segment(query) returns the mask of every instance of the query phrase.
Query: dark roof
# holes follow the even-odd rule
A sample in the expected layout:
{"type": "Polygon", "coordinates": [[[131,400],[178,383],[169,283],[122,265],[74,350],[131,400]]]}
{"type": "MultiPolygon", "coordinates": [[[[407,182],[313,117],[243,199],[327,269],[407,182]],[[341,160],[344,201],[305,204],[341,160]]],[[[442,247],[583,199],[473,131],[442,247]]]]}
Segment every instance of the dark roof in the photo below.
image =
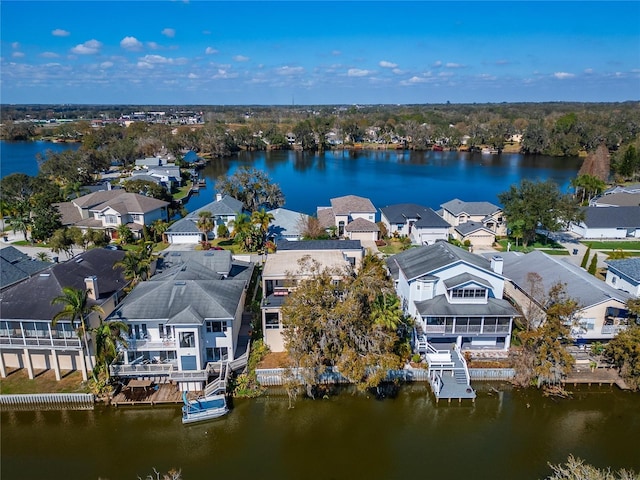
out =
{"type": "Polygon", "coordinates": [[[166,233],[202,233],[202,231],[198,228],[196,224],[193,220],[186,218],[182,218],[171,225],[166,231],[166,233]]]}
{"type": "Polygon", "coordinates": [[[640,228],[640,206],[622,206],[618,207],[584,207],[585,217],[584,223],[587,227],[592,228],[640,228]]]}
{"type": "Polygon", "coordinates": [[[447,210],[456,216],[463,213],[476,216],[477,215],[482,215],[486,216],[494,213],[501,208],[489,202],[466,202],[456,198],[441,205],[442,208],[447,210]]]}
{"type": "Polygon", "coordinates": [[[418,227],[439,227],[448,228],[449,224],[444,219],[431,209],[417,204],[408,203],[387,206],[381,209],[382,213],[391,224],[396,224],[405,223],[410,219],[417,219],[415,225],[418,227]]]}
{"type": "Polygon", "coordinates": [[[10,246],[0,249],[0,289],[7,287],[27,278],[51,266],[51,262],[45,262],[38,260],[33,260],[27,255],[12,246],[10,246]]]}
{"type": "Polygon", "coordinates": [[[492,288],[492,285],[484,279],[466,272],[459,275],[450,278],[444,281],[445,286],[449,289],[462,285],[471,283],[475,283],[484,286],[488,288],[492,288]]]}
{"type": "Polygon", "coordinates": [[[219,200],[217,200],[197,209],[190,213],[185,217],[194,221],[198,221],[200,212],[206,211],[211,213],[214,216],[234,216],[243,211],[243,203],[235,198],[225,195],[219,200]]]}
{"type": "Polygon", "coordinates": [[[515,309],[508,301],[503,299],[489,298],[487,304],[481,304],[473,303],[467,304],[449,303],[445,295],[438,295],[432,299],[414,303],[420,315],[425,316],[503,316],[514,317],[519,315],[515,309]]]}
{"type": "Polygon", "coordinates": [[[387,259],[387,264],[392,274],[400,269],[402,270],[406,278],[410,280],[429,274],[434,271],[445,266],[460,262],[464,262],[491,272],[490,261],[446,242],[436,242],[435,244],[413,248],[392,256],[387,259]]]}
{"type": "Polygon", "coordinates": [[[456,231],[460,233],[461,235],[466,236],[480,230],[484,230],[492,235],[494,233],[486,227],[483,223],[477,222],[466,222],[454,227],[456,231]]]}
{"type": "Polygon", "coordinates": [[[90,304],[96,303],[101,304],[104,300],[125,287],[128,283],[123,277],[121,269],[113,269],[113,264],[124,257],[124,251],[95,248],[79,255],[63,263],[55,264],[47,269],[32,277],[8,288],[0,293],[0,319],[17,319],[50,320],[56,313],[62,309],[61,305],[51,305],[51,300],[57,296],[62,295],[62,287],[72,287],[78,289],[85,289],[85,278],[91,276],[97,276],[99,300],[95,302],[90,300],[90,304]]]}
{"type": "Polygon", "coordinates": [[[307,240],[295,241],[293,242],[284,240],[284,241],[277,241],[277,251],[294,250],[361,250],[362,246],[360,240],[307,240]]]}
{"type": "MultiPolygon", "coordinates": [[[[224,250],[190,251],[172,251],[160,256],[158,260],[158,269],[164,271],[176,266],[180,267],[189,265],[188,269],[195,269],[197,264],[201,265],[209,271],[226,276],[228,275],[232,268],[233,259],[230,251],[224,250]]],[[[202,279],[207,279],[210,277],[202,277],[202,279]]]]}
{"type": "Polygon", "coordinates": [[[640,282],[640,258],[634,257],[635,258],[630,258],[614,260],[605,260],[605,262],[609,267],[609,269],[618,272],[628,278],[637,282],[640,282]]]}

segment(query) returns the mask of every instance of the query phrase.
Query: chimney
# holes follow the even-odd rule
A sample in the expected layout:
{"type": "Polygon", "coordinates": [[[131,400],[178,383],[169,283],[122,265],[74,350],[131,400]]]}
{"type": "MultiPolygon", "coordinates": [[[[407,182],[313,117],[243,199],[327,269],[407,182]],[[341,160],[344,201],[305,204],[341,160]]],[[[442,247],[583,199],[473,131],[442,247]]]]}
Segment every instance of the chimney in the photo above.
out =
{"type": "Polygon", "coordinates": [[[220,193],[216,193],[216,201],[221,201],[222,199],[222,194],[220,193]]]}
{"type": "Polygon", "coordinates": [[[89,298],[95,301],[99,298],[99,294],[97,276],[89,276],[84,279],[86,289],[87,289],[88,293],[88,298],[89,298]]]}
{"type": "Polygon", "coordinates": [[[502,275],[503,271],[503,258],[500,256],[495,255],[491,259],[491,269],[496,273],[500,275],[502,275]]]}

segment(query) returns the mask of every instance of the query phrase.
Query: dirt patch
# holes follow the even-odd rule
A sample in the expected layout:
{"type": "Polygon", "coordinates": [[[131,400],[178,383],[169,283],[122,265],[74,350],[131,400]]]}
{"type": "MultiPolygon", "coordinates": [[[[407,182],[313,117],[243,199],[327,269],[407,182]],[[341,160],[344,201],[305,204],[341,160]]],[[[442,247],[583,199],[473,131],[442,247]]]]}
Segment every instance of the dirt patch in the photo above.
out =
{"type": "Polygon", "coordinates": [[[0,384],[0,393],[5,394],[55,393],[89,393],[88,388],[83,384],[81,371],[66,371],[61,372],[62,377],[60,381],[56,381],[54,370],[36,371],[34,380],[29,379],[26,369],[20,369],[9,372],[7,378],[3,378],[0,384]]]}
{"type": "Polygon", "coordinates": [[[472,360],[468,362],[468,368],[484,368],[488,369],[501,368],[512,368],[513,366],[510,360],[472,360]]]}
{"type": "Polygon", "coordinates": [[[288,356],[286,352],[270,352],[264,357],[257,367],[259,369],[285,368],[288,364],[289,360],[288,356]]]}

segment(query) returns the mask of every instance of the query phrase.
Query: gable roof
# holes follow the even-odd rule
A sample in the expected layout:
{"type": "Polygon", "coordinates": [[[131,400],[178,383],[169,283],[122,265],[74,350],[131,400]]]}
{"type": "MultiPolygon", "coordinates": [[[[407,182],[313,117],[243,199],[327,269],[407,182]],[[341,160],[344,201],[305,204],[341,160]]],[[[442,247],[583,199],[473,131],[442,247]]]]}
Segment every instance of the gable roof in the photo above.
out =
{"type": "Polygon", "coordinates": [[[301,229],[301,221],[306,221],[309,217],[308,215],[283,208],[279,208],[268,211],[274,218],[268,228],[268,236],[299,236],[302,234],[301,229]]]}
{"type": "Polygon", "coordinates": [[[346,225],[345,231],[350,232],[379,232],[379,228],[377,224],[368,220],[359,217],[354,220],[346,225]]]}
{"type": "Polygon", "coordinates": [[[640,228],[640,206],[622,206],[620,207],[584,207],[585,216],[584,223],[588,228],[640,228]]]}
{"type": "MultiPolygon", "coordinates": [[[[197,264],[201,265],[209,271],[221,275],[228,276],[232,269],[233,260],[231,252],[227,250],[220,250],[196,251],[191,250],[187,251],[172,251],[160,256],[158,260],[158,269],[163,272],[177,266],[195,270],[197,264]]],[[[211,277],[203,276],[202,279],[208,279],[211,277]]]]}
{"type": "Polygon", "coordinates": [[[444,281],[445,286],[449,289],[457,287],[463,285],[473,283],[490,288],[492,288],[491,284],[484,279],[466,272],[448,279],[444,281]]]}
{"type": "Polygon", "coordinates": [[[609,267],[609,269],[618,272],[624,276],[636,282],[640,282],[640,258],[636,257],[623,259],[613,260],[605,260],[605,262],[609,267]]]}
{"type": "Polygon", "coordinates": [[[417,219],[415,226],[423,228],[434,227],[448,228],[450,226],[444,219],[431,209],[414,203],[405,203],[387,206],[381,209],[382,213],[389,222],[396,224],[405,223],[410,219],[417,219]]]}
{"type": "Polygon", "coordinates": [[[221,200],[217,200],[197,209],[190,213],[185,218],[197,221],[199,217],[200,212],[206,211],[210,212],[213,216],[234,216],[243,211],[243,203],[240,201],[228,195],[224,195],[221,200]]]}
{"type": "Polygon", "coordinates": [[[502,209],[499,207],[489,202],[465,202],[457,198],[440,205],[443,209],[447,210],[456,216],[464,213],[475,216],[479,215],[488,216],[502,209]]]}
{"type": "Polygon", "coordinates": [[[460,224],[453,228],[462,235],[466,236],[476,232],[476,231],[483,230],[493,235],[494,234],[490,229],[486,228],[484,224],[479,222],[467,222],[460,224]]]}
{"type": "Polygon", "coordinates": [[[603,195],[592,200],[590,204],[593,205],[616,206],[640,206],[640,192],[616,192],[603,195]]]}
{"type": "Polygon", "coordinates": [[[55,297],[61,295],[63,287],[71,287],[82,290],[86,289],[84,280],[87,276],[97,276],[99,301],[88,300],[90,304],[100,304],[107,298],[112,296],[115,292],[123,289],[128,283],[122,275],[122,268],[114,269],[112,265],[124,257],[124,251],[95,248],[79,255],[63,263],[55,264],[26,280],[10,287],[0,293],[0,319],[11,319],[51,320],[56,313],[62,309],[62,305],[51,305],[51,300],[55,297]]]}
{"type": "Polygon", "coordinates": [[[198,228],[196,223],[192,219],[183,218],[173,223],[164,233],[197,233],[202,234],[202,231],[198,228]]]}
{"type": "Polygon", "coordinates": [[[387,259],[387,264],[392,274],[397,275],[398,270],[402,270],[406,278],[410,280],[426,275],[445,266],[460,262],[464,262],[474,266],[494,273],[490,268],[490,260],[469,252],[461,248],[445,242],[436,242],[435,244],[411,248],[398,254],[392,256],[387,259]]]}
{"type": "Polygon", "coordinates": [[[628,293],[615,289],[587,272],[583,269],[564,260],[551,256],[539,251],[534,251],[524,255],[503,255],[503,275],[509,279],[527,294],[527,275],[531,272],[537,272],[542,278],[542,286],[546,294],[553,285],[564,282],[567,295],[578,302],[583,308],[593,306],[613,298],[623,303],[630,297],[628,293]]]}
{"type": "Polygon", "coordinates": [[[320,226],[324,228],[328,228],[334,226],[335,226],[335,215],[332,207],[326,207],[322,208],[317,208],[317,216],[320,226]]]}
{"type": "Polygon", "coordinates": [[[353,195],[332,198],[330,201],[335,215],[349,215],[352,213],[374,213],[375,215],[376,210],[370,199],[353,195]]]}
{"type": "Polygon", "coordinates": [[[30,277],[35,274],[51,266],[51,262],[45,262],[38,260],[32,260],[29,256],[12,246],[8,246],[0,249],[0,289],[3,289],[20,281],[30,277]]]}
{"type": "Polygon", "coordinates": [[[96,211],[102,211],[110,207],[123,214],[130,213],[147,213],[169,205],[169,202],[146,196],[135,193],[130,193],[123,190],[114,190],[119,194],[112,198],[92,206],[89,210],[96,211]]]}

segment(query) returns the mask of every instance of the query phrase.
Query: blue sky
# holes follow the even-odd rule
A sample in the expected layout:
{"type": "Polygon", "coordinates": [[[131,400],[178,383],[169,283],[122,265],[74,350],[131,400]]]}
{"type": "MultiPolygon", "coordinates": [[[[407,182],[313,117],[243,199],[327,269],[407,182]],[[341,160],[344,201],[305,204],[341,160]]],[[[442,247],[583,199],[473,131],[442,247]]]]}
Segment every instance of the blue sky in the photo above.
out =
{"type": "Polygon", "coordinates": [[[298,2],[128,1],[0,1],[0,102],[5,103],[209,104],[359,104],[575,101],[623,101],[640,99],[640,2],[539,1],[535,2],[420,2],[360,1],[298,2]]]}

